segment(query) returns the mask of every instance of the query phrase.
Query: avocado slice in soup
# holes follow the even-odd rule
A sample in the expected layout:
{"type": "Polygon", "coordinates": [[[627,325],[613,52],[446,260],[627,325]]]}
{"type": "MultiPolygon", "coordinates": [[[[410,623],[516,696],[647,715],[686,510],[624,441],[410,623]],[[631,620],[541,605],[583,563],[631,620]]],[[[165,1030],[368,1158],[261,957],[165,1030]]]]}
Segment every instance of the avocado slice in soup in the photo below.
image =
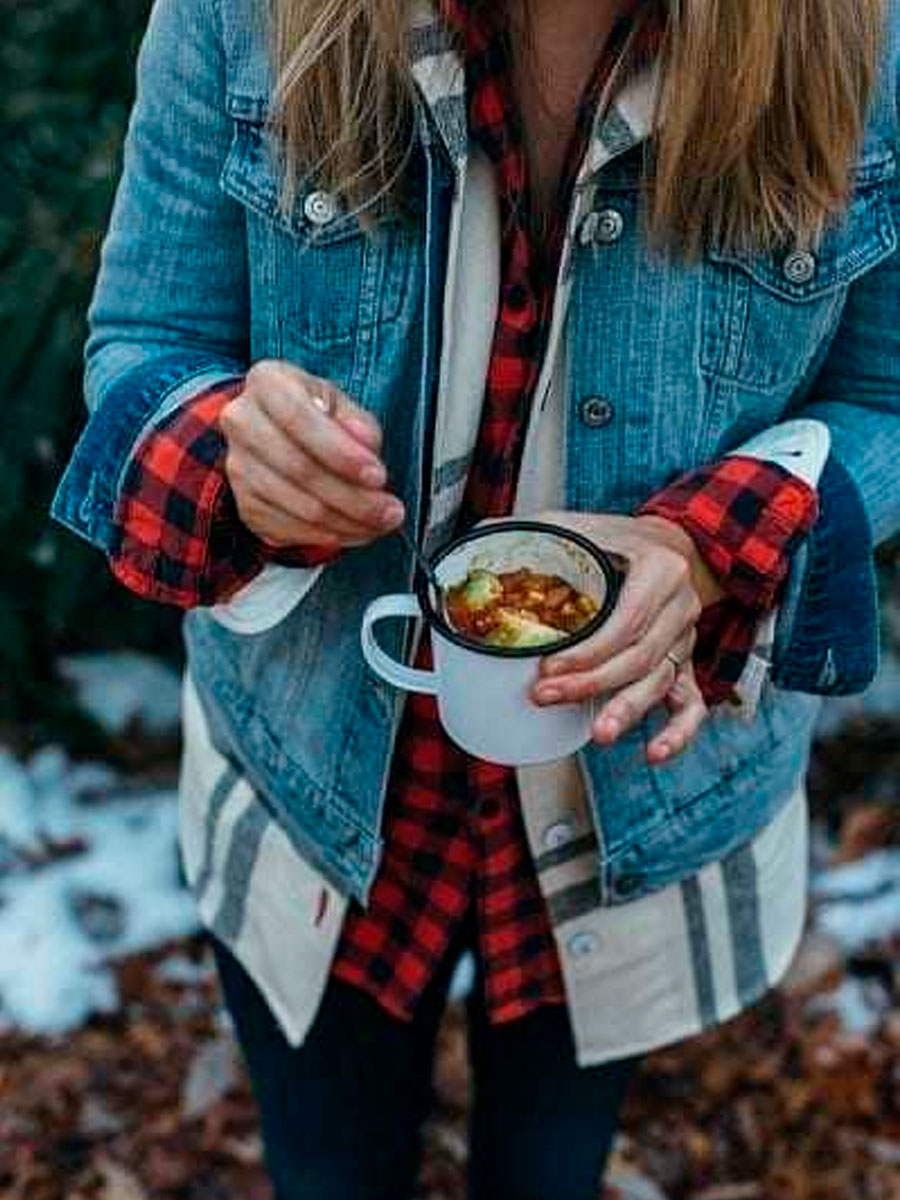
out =
{"type": "Polygon", "coordinates": [[[564,639],[567,635],[565,631],[553,628],[524,613],[509,609],[501,609],[498,614],[499,619],[497,624],[483,640],[488,645],[509,648],[528,648],[552,644],[564,639]]]}
{"type": "MultiPolygon", "coordinates": [[[[461,588],[461,593],[458,598],[471,612],[486,608],[501,598],[503,594],[503,586],[497,575],[487,570],[473,570],[467,577],[461,588]]],[[[452,589],[458,593],[460,589],[452,589]]]]}

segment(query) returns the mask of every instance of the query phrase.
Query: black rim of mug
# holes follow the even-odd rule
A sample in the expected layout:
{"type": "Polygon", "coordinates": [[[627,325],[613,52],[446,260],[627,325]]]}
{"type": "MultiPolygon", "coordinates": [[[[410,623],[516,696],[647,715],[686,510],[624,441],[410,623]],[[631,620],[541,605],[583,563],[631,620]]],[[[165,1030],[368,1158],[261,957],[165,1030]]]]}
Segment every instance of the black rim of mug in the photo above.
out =
{"type": "Polygon", "coordinates": [[[442,561],[461,547],[470,543],[498,533],[523,531],[545,533],[574,544],[587,553],[597,563],[606,582],[606,596],[597,614],[580,630],[559,641],[543,646],[522,648],[489,646],[466,637],[453,628],[445,618],[433,605],[428,582],[421,571],[417,573],[416,591],[425,620],[446,639],[463,648],[492,657],[509,658],[525,658],[542,657],[561,652],[587,639],[606,622],[617,601],[625,575],[614,566],[609,555],[584,536],[574,531],[551,523],[527,520],[513,520],[480,525],[450,542],[430,559],[432,570],[436,569],[442,561]]]}

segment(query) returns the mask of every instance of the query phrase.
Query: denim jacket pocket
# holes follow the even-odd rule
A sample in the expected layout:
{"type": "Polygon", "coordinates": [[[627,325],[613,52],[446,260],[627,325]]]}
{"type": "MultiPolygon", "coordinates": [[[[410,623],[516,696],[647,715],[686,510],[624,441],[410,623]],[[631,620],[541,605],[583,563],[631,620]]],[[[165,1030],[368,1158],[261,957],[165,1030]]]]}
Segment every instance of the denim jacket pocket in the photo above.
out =
{"type": "Polygon", "coordinates": [[[896,250],[897,237],[887,185],[895,170],[895,157],[885,149],[863,158],[856,171],[854,191],[847,212],[826,231],[817,246],[789,248],[767,253],[709,250],[704,264],[701,347],[701,367],[711,377],[763,392],[785,389],[787,393],[801,382],[817,355],[836,330],[849,285],[896,250]]]}
{"type": "Polygon", "coordinates": [[[352,346],[360,336],[396,318],[402,308],[410,282],[413,247],[412,231],[399,219],[379,213],[365,229],[355,213],[348,212],[339,198],[307,178],[301,181],[289,211],[280,203],[280,181],[262,102],[249,107],[245,96],[228,96],[227,105],[234,132],[219,182],[225,193],[244,206],[247,214],[248,257],[254,273],[250,280],[251,293],[255,292],[253,308],[269,329],[264,339],[272,350],[272,331],[312,351],[352,346]]]}
{"type": "Polygon", "coordinates": [[[663,818],[617,845],[606,864],[609,904],[626,903],[683,880],[752,840],[774,817],[796,789],[806,770],[809,741],[819,708],[818,697],[777,694],[767,688],[758,716],[752,724],[724,714],[714,714],[698,741],[704,748],[694,747],[681,761],[653,771],[663,818]]]}

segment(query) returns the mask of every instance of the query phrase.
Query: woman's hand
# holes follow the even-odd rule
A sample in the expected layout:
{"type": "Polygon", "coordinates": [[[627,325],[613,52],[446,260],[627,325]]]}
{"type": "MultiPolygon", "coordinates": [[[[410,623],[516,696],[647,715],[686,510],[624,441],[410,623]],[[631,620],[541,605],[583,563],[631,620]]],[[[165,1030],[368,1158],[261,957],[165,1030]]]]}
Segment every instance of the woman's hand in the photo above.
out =
{"type": "Polygon", "coordinates": [[[672,717],[647,748],[648,761],[657,765],[685,750],[708,714],[695,679],[691,662],[697,621],[704,607],[719,597],[718,587],[700,560],[689,537],[671,523],[654,517],[630,517],[554,512],[541,515],[541,519],[573,529],[622,560],[628,572],[618,603],[608,621],[596,634],[570,650],[544,658],[532,695],[537,704],[576,702],[600,695],[608,697],[596,717],[592,735],[599,744],[611,744],[655,706],[664,702],[672,717]]]}
{"type": "Polygon", "coordinates": [[[376,419],[353,403],[333,385],[283,361],[260,361],[249,370],[243,391],[224,409],[219,423],[227,443],[225,469],[242,521],[263,541],[277,547],[308,545],[336,551],[344,547],[364,545],[396,529],[405,520],[403,504],[386,490],[387,473],[379,456],[382,434],[376,419]]]}

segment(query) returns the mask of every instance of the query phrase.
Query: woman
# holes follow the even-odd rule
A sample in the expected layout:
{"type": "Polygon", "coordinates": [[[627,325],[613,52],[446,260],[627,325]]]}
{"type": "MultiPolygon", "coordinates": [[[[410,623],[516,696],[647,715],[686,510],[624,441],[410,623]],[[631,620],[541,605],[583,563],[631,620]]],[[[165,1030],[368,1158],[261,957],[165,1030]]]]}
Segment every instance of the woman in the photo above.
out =
{"type": "MultiPolygon", "coordinates": [[[[777,981],[803,927],[806,849],[802,778],[820,692],[860,690],[873,674],[876,650],[872,544],[900,526],[900,472],[890,441],[900,430],[896,153],[900,18],[875,0],[691,0],[401,3],[397,0],[157,0],[144,45],[124,171],[92,309],[86,380],[91,417],[56,498],[55,515],[105,551],[117,576],[141,594],[189,608],[181,846],[258,1098],[269,1168],[280,1200],[411,1196],[440,1004],[460,948],[472,945],[479,970],[470,1003],[474,1081],[470,1191],[475,1198],[595,1198],[624,1091],[639,1055],[732,1016],[777,981]],[[531,699],[547,706],[602,695],[590,746],[575,759],[517,771],[469,758],[443,734],[429,699],[401,703],[366,670],[358,645],[361,612],[376,594],[407,589],[415,571],[400,525],[431,551],[479,520],[513,512],[552,517],[619,555],[628,573],[614,616],[578,649],[544,659],[531,699]]],[[[428,639],[395,630],[391,650],[427,662],[428,639]]]]}

